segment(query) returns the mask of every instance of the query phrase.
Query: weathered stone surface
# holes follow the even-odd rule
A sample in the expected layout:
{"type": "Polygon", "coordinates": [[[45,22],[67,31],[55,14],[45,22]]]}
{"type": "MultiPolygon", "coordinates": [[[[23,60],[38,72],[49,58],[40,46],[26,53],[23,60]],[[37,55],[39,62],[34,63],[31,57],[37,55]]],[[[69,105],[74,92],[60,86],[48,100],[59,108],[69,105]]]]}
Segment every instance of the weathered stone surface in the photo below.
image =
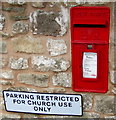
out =
{"type": "Polygon", "coordinates": [[[11,16],[11,19],[15,21],[26,20],[30,19],[29,18],[29,16],[19,16],[21,15],[18,16],[14,15],[16,16],[11,16]]]}
{"type": "Polygon", "coordinates": [[[111,23],[111,27],[113,28],[114,31],[113,31],[111,29],[112,33],[111,33],[113,36],[115,41],[116,36],[115,31],[116,31],[116,21],[115,20],[116,19],[116,4],[115,3],[112,4],[113,5],[113,12],[111,13],[111,15],[114,20],[114,21],[111,23]],[[112,33],[114,33],[112,34],[112,33]],[[114,35],[113,34],[114,34],[114,35]]]}
{"type": "Polygon", "coordinates": [[[86,118],[86,120],[95,120],[95,118],[100,118],[100,114],[92,112],[84,112],[83,118],[86,118]]]}
{"type": "Polygon", "coordinates": [[[55,19],[60,26],[61,26],[61,30],[59,34],[61,35],[59,36],[63,36],[67,31],[69,19],[69,14],[68,9],[62,6],[61,7],[61,11],[59,16],[55,19]]]}
{"type": "Polygon", "coordinates": [[[44,51],[43,45],[42,44],[40,40],[41,39],[30,37],[32,36],[19,36],[21,37],[14,38],[12,39],[13,43],[13,47],[15,52],[19,52],[30,53],[43,53],[44,51]]]}
{"type": "Polygon", "coordinates": [[[114,86],[113,90],[112,88],[112,93],[116,95],[116,86],[114,86]]]}
{"type": "Polygon", "coordinates": [[[5,41],[0,41],[0,53],[5,53],[3,54],[7,53],[7,45],[5,41]]]}
{"type": "Polygon", "coordinates": [[[111,66],[113,70],[116,70],[116,62],[112,63],[111,62],[111,66]]]}
{"type": "Polygon", "coordinates": [[[64,2],[64,6],[69,7],[75,7],[79,5],[75,2],[64,2]]]}
{"type": "Polygon", "coordinates": [[[3,39],[7,39],[13,36],[8,33],[1,31],[0,30],[0,35],[2,38],[3,39]]]}
{"type": "Polygon", "coordinates": [[[7,0],[8,3],[14,5],[22,5],[26,3],[26,1],[24,0],[7,0]]]}
{"type": "Polygon", "coordinates": [[[26,120],[26,119],[29,120],[37,118],[40,119],[38,118],[39,116],[40,115],[28,114],[24,114],[23,119],[24,117],[24,120],[26,120]]]}
{"type": "Polygon", "coordinates": [[[0,68],[3,68],[7,66],[8,62],[8,58],[6,57],[0,56],[0,68]]]}
{"type": "Polygon", "coordinates": [[[28,67],[28,60],[24,58],[12,58],[14,57],[10,58],[10,60],[9,64],[11,69],[27,69],[28,67]]]}
{"type": "Polygon", "coordinates": [[[55,1],[57,2],[53,1],[49,2],[48,6],[49,4],[49,7],[54,8],[55,6],[55,8],[60,4],[56,1],[58,0],[55,1]]]}
{"type": "Polygon", "coordinates": [[[41,92],[48,93],[64,93],[66,91],[65,88],[47,88],[45,89],[41,92]]]}
{"type": "Polygon", "coordinates": [[[57,36],[59,34],[60,30],[60,26],[55,20],[56,16],[60,15],[59,14],[59,13],[50,12],[46,12],[39,10],[37,11],[36,11],[30,14],[30,21],[32,24],[32,28],[33,34],[37,34],[50,35],[57,36]]]}
{"type": "Polygon", "coordinates": [[[111,76],[111,80],[112,84],[116,84],[116,71],[112,71],[110,72],[111,76]]]}
{"type": "Polygon", "coordinates": [[[32,5],[32,7],[39,8],[44,8],[45,6],[44,2],[33,2],[32,5]]]}
{"type": "Polygon", "coordinates": [[[13,79],[14,78],[13,73],[11,70],[0,70],[0,78],[3,79],[13,79]]]}
{"type": "Polygon", "coordinates": [[[2,87],[0,87],[0,96],[3,96],[2,91],[3,91],[2,87]]]}
{"type": "Polygon", "coordinates": [[[110,113],[114,114],[115,111],[116,113],[115,109],[116,105],[114,99],[115,101],[114,96],[96,96],[95,99],[96,101],[94,107],[95,111],[98,112],[105,114],[110,114],[110,113]]]}
{"type": "Polygon", "coordinates": [[[17,22],[13,24],[12,28],[12,32],[15,34],[21,33],[22,34],[28,33],[29,29],[29,27],[28,23],[20,21],[17,21],[17,22]]]}
{"type": "Polygon", "coordinates": [[[22,83],[28,84],[41,87],[47,87],[48,85],[49,79],[49,75],[45,74],[29,74],[25,73],[23,74],[19,74],[17,78],[18,78],[18,82],[19,81],[22,83]]]}
{"type": "Polygon", "coordinates": [[[116,116],[105,116],[105,118],[104,116],[105,120],[116,120],[116,116]]]}
{"type": "Polygon", "coordinates": [[[8,88],[8,90],[13,91],[23,91],[34,92],[38,92],[36,90],[32,88],[22,87],[12,87],[8,88]]]}
{"type": "Polygon", "coordinates": [[[62,58],[49,58],[42,56],[34,56],[32,59],[33,70],[34,69],[38,71],[51,71],[49,70],[57,72],[63,71],[66,71],[70,66],[70,65],[69,61],[67,61],[62,58]]]}
{"type": "Polygon", "coordinates": [[[83,116],[79,117],[81,116],[62,116],[62,118],[67,118],[62,120],[99,120],[100,116],[100,114],[93,112],[83,112],[83,116]]]}
{"type": "Polygon", "coordinates": [[[2,9],[2,2],[0,0],[0,12],[2,9]]]}
{"type": "Polygon", "coordinates": [[[11,81],[0,80],[0,84],[3,85],[13,85],[15,83],[11,81]]]}
{"type": "Polygon", "coordinates": [[[0,110],[5,110],[4,102],[3,98],[0,98],[0,110]]]}
{"type": "Polygon", "coordinates": [[[61,11],[60,13],[56,12],[45,12],[41,10],[36,11],[30,14],[30,21],[32,24],[32,30],[33,34],[39,34],[53,36],[62,36],[67,32],[68,22],[68,10],[65,8],[63,7],[62,6],[61,11]]]}
{"type": "Polygon", "coordinates": [[[17,118],[19,120],[20,117],[21,119],[21,116],[17,114],[8,114],[4,113],[6,114],[0,113],[0,116],[1,120],[5,120],[4,119],[8,120],[10,118],[16,119],[17,118]]]}
{"type": "Polygon", "coordinates": [[[64,40],[58,40],[48,39],[47,44],[48,51],[49,51],[51,56],[55,56],[60,55],[67,53],[67,48],[66,44],[64,40]]]}
{"type": "Polygon", "coordinates": [[[3,30],[5,23],[5,16],[2,14],[0,14],[0,31],[3,30]]]}
{"type": "Polygon", "coordinates": [[[2,10],[5,11],[10,12],[14,12],[23,13],[25,10],[25,8],[21,7],[4,7],[3,5],[2,10]]]}
{"type": "Polygon", "coordinates": [[[86,110],[91,110],[92,109],[93,97],[91,94],[82,94],[83,98],[83,109],[86,110]]]}
{"type": "Polygon", "coordinates": [[[56,74],[52,77],[53,83],[54,86],[58,86],[67,87],[71,87],[71,74],[65,73],[60,73],[56,74]]]}
{"type": "MultiPolygon", "coordinates": [[[[114,48],[112,48],[114,53],[114,61],[116,64],[116,37],[114,42],[115,42],[114,48]]],[[[115,35],[116,35],[116,34],[115,33],[115,35]]]]}

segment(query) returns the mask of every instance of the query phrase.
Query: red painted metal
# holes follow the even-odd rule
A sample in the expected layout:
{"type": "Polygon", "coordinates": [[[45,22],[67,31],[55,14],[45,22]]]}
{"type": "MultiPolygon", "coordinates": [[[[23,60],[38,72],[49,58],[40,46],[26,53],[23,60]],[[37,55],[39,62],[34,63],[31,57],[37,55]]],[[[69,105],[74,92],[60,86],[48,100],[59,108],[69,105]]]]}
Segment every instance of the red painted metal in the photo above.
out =
{"type": "Polygon", "coordinates": [[[70,11],[71,21],[71,36],[72,56],[72,86],[74,91],[87,92],[92,92],[103,93],[107,92],[108,88],[108,65],[109,37],[110,16],[110,9],[107,7],[72,7],[70,11]],[[83,56],[84,52],[90,52],[97,53],[97,77],[95,78],[87,78],[83,77],[83,64],[82,66],[83,56]],[[93,47],[90,50],[87,46],[89,45],[93,47]]]}

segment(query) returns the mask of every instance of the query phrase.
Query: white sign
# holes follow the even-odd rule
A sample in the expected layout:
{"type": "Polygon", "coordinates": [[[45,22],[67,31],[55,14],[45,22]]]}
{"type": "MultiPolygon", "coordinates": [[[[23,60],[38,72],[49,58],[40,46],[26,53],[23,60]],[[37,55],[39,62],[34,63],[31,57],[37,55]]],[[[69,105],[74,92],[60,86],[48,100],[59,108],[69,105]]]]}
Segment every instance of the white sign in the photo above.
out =
{"type": "Polygon", "coordinates": [[[6,109],[7,111],[16,112],[32,113],[41,114],[47,114],[64,115],[77,115],[81,116],[82,114],[82,97],[81,95],[77,95],[61,94],[56,94],[38,93],[21,92],[13,91],[3,91],[4,100],[6,109]]]}
{"type": "Polygon", "coordinates": [[[83,55],[83,77],[86,78],[97,78],[97,53],[89,52],[84,52],[83,55]]]}

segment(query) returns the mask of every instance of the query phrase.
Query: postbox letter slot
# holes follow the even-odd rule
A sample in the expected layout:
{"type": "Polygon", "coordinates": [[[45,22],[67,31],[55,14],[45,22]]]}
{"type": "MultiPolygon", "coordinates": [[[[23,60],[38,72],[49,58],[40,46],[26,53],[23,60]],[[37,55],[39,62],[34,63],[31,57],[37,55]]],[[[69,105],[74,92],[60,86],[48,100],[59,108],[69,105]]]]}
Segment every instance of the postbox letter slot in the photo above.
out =
{"type": "Polygon", "coordinates": [[[96,24],[74,24],[74,27],[95,27],[102,28],[106,27],[106,25],[96,24]]]}

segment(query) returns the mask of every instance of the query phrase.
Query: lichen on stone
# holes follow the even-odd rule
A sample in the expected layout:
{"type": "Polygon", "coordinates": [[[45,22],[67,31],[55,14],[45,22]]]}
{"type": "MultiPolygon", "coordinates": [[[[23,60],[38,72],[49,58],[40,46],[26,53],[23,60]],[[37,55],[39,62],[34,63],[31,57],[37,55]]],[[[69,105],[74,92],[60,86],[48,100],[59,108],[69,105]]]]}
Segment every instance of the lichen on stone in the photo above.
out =
{"type": "Polygon", "coordinates": [[[2,9],[3,11],[12,12],[24,13],[25,9],[24,7],[2,7],[2,9]]]}
{"type": "Polygon", "coordinates": [[[115,112],[115,107],[114,102],[115,104],[115,98],[114,97],[116,96],[96,96],[95,99],[96,101],[94,107],[95,111],[98,112],[105,114],[114,114],[115,112]]]}
{"type": "Polygon", "coordinates": [[[43,90],[42,91],[42,92],[47,93],[64,93],[66,91],[65,88],[47,88],[43,90]]]}
{"type": "Polygon", "coordinates": [[[27,69],[28,67],[28,60],[24,58],[12,58],[14,57],[10,58],[10,63],[9,64],[12,70],[13,69],[27,69]]]}
{"type": "Polygon", "coordinates": [[[30,14],[30,22],[32,23],[31,26],[33,34],[40,34],[48,36],[62,36],[67,32],[68,22],[69,17],[68,14],[68,10],[66,8],[62,7],[61,8],[61,12],[46,12],[42,10],[38,10],[33,12],[33,13],[30,14]]]}
{"type": "Polygon", "coordinates": [[[20,34],[24,34],[28,33],[29,29],[29,24],[25,22],[19,21],[17,21],[17,22],[13,24],[12,29],[12,33],[17,34],[22,33],[20,34]]]}
{"type": "Polygon", "coordinates": [[[35,89],[26,87],[24,86],[25,87],[21,86],[23,87],[10,87],[6,90],[13,91],[24,91],[33,92],[37,92],[35,89]]]}
{"type": "Polygon", "coordinates": [[[0,14],[0,31],[2,31],[5,25],[5,16],[2,14],[0,14]]]}
{"type": "Polygon", "coordinates": [[[39,8],[44,8],[45,6],[44,2],[32,2],[32,7],[39,8]]]}
{"type": "Polygon", "coordinates": [[[0,80],[0,84],[3,85],[7,86],[8,85],[13,85],[15,83],[11,81],[0,80]]]}
{"type": "Polygon", "coordinates": [[[82,94],[83,98],[83,109],[86,110],[91,110],[92,109],[93,101],[93,95],[91,94],[82,94]]]}
{"type": "Polygon", "coordinates": [[[49,75],[45,74],[37,74],[25,73],[21,73],[23,74],[18,74],[17,78],[19,82],[32,85],[35,86],[44,87],[48,87],[49,77],[49,75]]]}
{"type": "Polygon", "coordinates": [[[52,71],[56,72],[65,71],[70,67],[70,62],[69,61],[64,59],[65,58],[50,58],[42,56],[33,56],[32,59],[32,65],[34,70],[39,71],[45,72],[46,71],[52,71]]]}
{"type": "Polygon", "coordinates": [[[60,73],[56,74],[52,77],[53,83],[54,86],[58,86],[67,87],[71,87],[71,74],[65,73],[60,73]]]}
{"type": "Polygon", "coordinates": [[[115,70],[110,72],[111,80],[112,84],[116,84],[116,71],[115,70]]]}
{"type": "Polygon", "coordinates": [[[3,39],[7,39],[13,36],[8,33],[2,31],[1,30],[0,35],[2,38],[3,39]]]}
{"type": "Polygon", "coordinates": [[[60,26],[61,28],[60,33],[59,31],[60,36],[63,36],[67,31],[68,26],[69,16],[68,9],[62,6],[61,7],[61,11],[59,16],[55,18],[55,19],[60,26]]]}
{"type": "Polygon", "coordinates": [[[14,78],[13,71],[11,70],[0,70],[0,78],[3,79],[13,79],[14,78]]]}
{"type": "Polygon", "coordinates": [[[28,16],[22,16],[18,15],[20,16],[16,15],[15,16],[11,16],[11,19],[15,21],[26,20],[30,19],[29,18],[28,16]]]}
{"type": "Polygon", "coordinates": [[[5,54],[8,52],[7,49],[7,45],[6,41],[0,41],[0,53],[5,54]]]}
{"type": "Polygon", "coordinates": [[[50,53],[51,56],[55,56],[60,55],[67,53],[67,47],[65,41],[61,39],[62,40],[58,40],[48,39],[47,44],[47,48],[50,53]]]}
{"type": "Polygon", "coordinates": [[[6,57],[0,56],[0,68],[3,68],[7,66],[8,62],[8,58],[6,57]]]}
{"type": "Polygon", "coordinates": [[[26,3],[26,1],[24,0],[7,0],[8,3],[12,5],[22,5],[26,3]]]}

